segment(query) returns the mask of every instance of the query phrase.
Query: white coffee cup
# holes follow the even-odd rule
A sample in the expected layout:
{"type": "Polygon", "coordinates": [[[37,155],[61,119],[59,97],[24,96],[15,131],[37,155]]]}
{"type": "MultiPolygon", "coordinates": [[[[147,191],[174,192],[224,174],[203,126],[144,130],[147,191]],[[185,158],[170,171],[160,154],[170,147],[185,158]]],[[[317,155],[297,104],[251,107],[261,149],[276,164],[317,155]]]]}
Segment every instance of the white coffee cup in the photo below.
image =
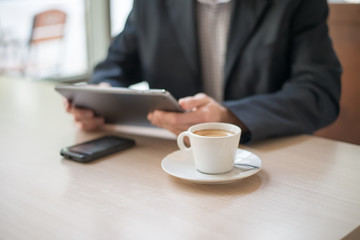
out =
{"type": "Polygon", "coordinates": [[[208,174],[220,174],[228,172],[232,170],[234,166],[235,155],[238,147],[241,134],[241,129],[236,125],[225,123],[201,123],[203,124],[198,124],[191,127],[186,131],[181,133],[177,138],[177,143],[180,150],[187,151],[191,151],[193,156],[195,166],[198,171],[208,174]],[[187,147],[184,142],[184,137],[188,137],[190,141],[190,147],[187,147]]]}

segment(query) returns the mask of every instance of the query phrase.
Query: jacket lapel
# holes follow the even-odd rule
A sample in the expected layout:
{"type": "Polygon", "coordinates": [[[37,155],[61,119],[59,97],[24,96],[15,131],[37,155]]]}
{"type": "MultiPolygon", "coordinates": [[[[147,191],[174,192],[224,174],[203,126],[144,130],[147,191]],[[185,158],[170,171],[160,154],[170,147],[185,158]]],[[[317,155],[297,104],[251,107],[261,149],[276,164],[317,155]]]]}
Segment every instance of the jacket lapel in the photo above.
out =
{"type": "Polygon", "coordinates": [[[168,11],[170,19],[177,38],[192,71],[195,73],[199,72],[198,53],[198,46],[196,30],[195,10],[194,5],[194,0],[168,0],[166,2],[168,6],[168,11]]]}
{"type": "Polygon", "coordinates": [[[267,11],[265,11],[269,5],[270,0],[235,0],[234,2],[235,4],[232,16],[228,42],[228,50],[226,55],[225,76],[225,81],[228,81],[228,79],[236,61],[253,32],[256,28],[259,21],[263,15],[267,11]]]}
{"type": "MultiPolygon", "coordinates": [[[[227,81],[237,59],[241,53],[243,48],[256,28],[258,23],[266,11],[269,5],[271,0],[233,0],[234,4],[228,42],[228,50],[226,55],[225,76],[225,81],[227,81]]],[[[190,69],[196,74],[200,73],[200,68],[198,58],[198,40],[196,26],[196,10],[194,6],[194,0],[167,0],[166,2],[170,20],[180,45],[189,64],[190,69]]]]}

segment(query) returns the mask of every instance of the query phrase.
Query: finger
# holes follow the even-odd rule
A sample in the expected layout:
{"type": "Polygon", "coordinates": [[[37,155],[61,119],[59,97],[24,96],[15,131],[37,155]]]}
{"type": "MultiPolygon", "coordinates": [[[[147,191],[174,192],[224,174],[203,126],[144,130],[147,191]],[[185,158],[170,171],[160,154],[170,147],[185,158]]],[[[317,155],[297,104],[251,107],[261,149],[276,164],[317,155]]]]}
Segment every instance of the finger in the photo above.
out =
{"type": "Polygon", "coordinates": [[[157,126],[163,128],[167,129],[176,134],[178,134],[183,131],[187,130],[190,126],[194,124],[193,119],[187,118],[187,113],[180,113],[161,111],[157,110],[150,114],[149,114],[148,118],[152,124],[157,126]]]}
{"type": "Polygon", "coordinates": [[[77,121],[76,124],[79,128],[86,131],[90,131],[98,129],[104,125],[104,118],[100,117],[96,117],[94,118],[88,119],[84,119],[81,121],[77,121]]]}
{"type": "Polygon", "coordinates": [[[101,82],[97,85],[101,88],[105,88],[110,87],[112,86],[108,83],[106,82],[101,82]]]}
{"type": "Polygon", "coordinates": [[[79,108],[73,107],[71,111],[72,115],[73,114],[75,122],[76,121],[80,121],[88,119],[90,119],[94,118],[94,112],[92,110],[79,108]]]}
{"type": "Polygon", "coordinates": [[[217,115],[216,106],[216,102],[210,99],[209,101],[201,102],[201,100],[197,103],[203,104],[190,111],[183,113],[172,112],[160,111],[154,111],[153,115],[154,121],[158,121],[159,123],[169,125],[169,124],[174,125],[182,125],[187,126],[210,121],[215,121],[217,115]]]}
{"type": "Polygon", "coordinates": [[[71,103],[67,98],[63,98],[63,104],[66,112],[70,113],[71,111],[71,107],[72,109],[71,103]]]}
{"type": "Polygon", "coordinates": [[[180,99],[179,100],[179,104],[184,110],[189,111],[193,110],[202,106],[206,104],[210,101],[212,100],[209,96],[203,93],[199,93],[194,96],[188,97],[187,97],[180,99]]]}
{"type": "Polygon", "coordinates": [[[152,113],[151,112],[148,116],[148,120],[154,125],[159,127],[164,128],[170,131],[175,133],[181,130],[177,129],[179,128],[181,129],[181,126],[178,125],[180,124],[172,124],[173,120],[170,119],[174,119],[173,112],[166,112],[157,110],[152,113]]]}

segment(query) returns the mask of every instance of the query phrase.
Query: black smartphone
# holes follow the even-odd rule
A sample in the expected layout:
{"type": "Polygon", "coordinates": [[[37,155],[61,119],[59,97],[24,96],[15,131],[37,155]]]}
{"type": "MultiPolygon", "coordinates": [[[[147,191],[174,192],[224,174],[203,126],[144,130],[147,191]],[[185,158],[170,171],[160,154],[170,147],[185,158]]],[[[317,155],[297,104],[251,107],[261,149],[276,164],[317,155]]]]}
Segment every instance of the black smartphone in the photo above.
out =
{"type": "Polygon", "coordinates": [[[99,138],[64,148],[61,149],[60,153],[63,157],[80,162],[86,163],[97,159],[114,153],[131,147],[135,145],[135,141],[127,138],[109,135],[99,138]]]}

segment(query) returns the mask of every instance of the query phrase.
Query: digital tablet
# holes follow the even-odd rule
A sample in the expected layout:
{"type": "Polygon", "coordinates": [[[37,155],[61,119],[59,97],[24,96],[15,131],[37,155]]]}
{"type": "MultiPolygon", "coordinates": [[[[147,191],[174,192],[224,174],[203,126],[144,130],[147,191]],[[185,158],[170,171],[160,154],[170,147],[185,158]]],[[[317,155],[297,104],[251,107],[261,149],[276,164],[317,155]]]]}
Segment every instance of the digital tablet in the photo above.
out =
{"type": "Polygon", "coordinates": [[[157,110],[161,110],[179,112],[183,112],[183,109],[179,105],[175,98],[167,91],[162,89],[138,90],[128,88],[114,87],[100,87],[92,85],[56,85],[55,90],[68,99],[75,107],[92,109],[95,114],[105,118],[106,123],[120,124],[140,126],[148,126],[152,125],[148,122],[147,117],[148,113],[157,110]]]}

